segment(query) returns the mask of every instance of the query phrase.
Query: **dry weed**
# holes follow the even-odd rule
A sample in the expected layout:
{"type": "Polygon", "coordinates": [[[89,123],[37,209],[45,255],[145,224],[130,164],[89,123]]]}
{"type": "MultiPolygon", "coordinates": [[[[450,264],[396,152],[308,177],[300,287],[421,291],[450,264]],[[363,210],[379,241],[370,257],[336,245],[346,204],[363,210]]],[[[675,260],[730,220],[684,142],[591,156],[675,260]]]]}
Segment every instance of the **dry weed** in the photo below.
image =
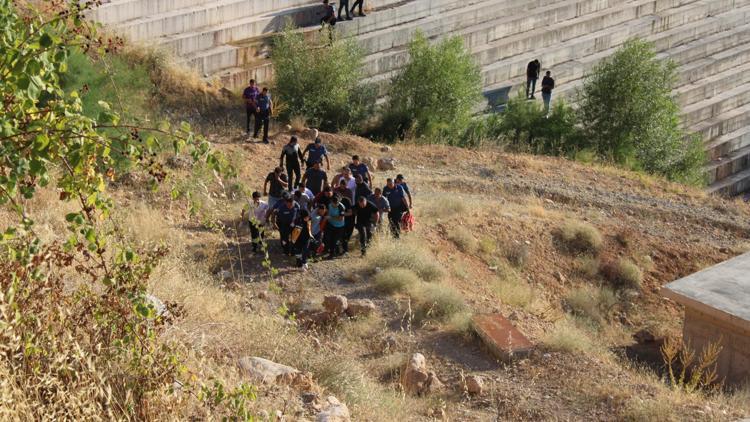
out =
{"type": "Polygon", "coordinates": [[[595,254],[599,252],[603,243],[602,237],[599,231],[593,225],[579,221],[568,221],[559,228],[559,237],[564,247],[571,252],[576,253],[590,253],[595,254]]]}

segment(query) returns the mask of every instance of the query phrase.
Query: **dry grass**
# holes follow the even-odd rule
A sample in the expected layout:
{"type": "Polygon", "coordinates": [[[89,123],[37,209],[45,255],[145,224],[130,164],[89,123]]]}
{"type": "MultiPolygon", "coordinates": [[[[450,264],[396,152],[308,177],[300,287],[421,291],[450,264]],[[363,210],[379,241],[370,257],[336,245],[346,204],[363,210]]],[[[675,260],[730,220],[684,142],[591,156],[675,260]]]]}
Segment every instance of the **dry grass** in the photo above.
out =
{"type": "Polygon", "coordinates": [[[587,332],[577,326],[572,318],[564,318],[556,322],[552,328],[546,334],[542,339],[544,346],[550,350],[574,353],[591,351],[594,347],[594,343],[587,332]]]}
{"type": "Polygon", "coordinates": [[[535,293],[532,287],[522,280],[516,272],[516,271],[506,266],[500,266],[498,269],[498,278],[492,281],[489,288],[494,292],[503,303],[514,307],[527,308],[531,305],[535,297],[535,293]]]}
{"type": "Polygon", "coordinates": [[[365,268],[373,272],[377,268],[383,270],[391,268],[404,268],[412,271],[425,281],[431,282],[440,280],[444,277],[445,271],[432,254],[416,236],[410,236],[397,241],[387,236],[378,236],[370,247],[364,261],[365,268]]]}
{"type": "Polygon", "coordinates": [[[462,295],[453,287],[443,283],[420,283],[422,284],[413,285],[409,292],[416,305],[416,316],[417,320],[430,319],[437,319],[443,321],[449,320],[450,318],[459,313],[464,312],[467,308],[462,295]]]}
{"type": "Polygon", "coordinates": [[[506,247],[504,251],[504,255],[508,261],[510,263],[515,267],[521,269],[528,263],[529,259],[530,251],[527,244],[518,242],[514,242],[513,244],[506,247]]]}
{"type": "Polygon", "coordinates": [[[604,264],[600,270],[605,279],[621,287],[629,289],[640,289],[643,277],[643,274],[639,267],[632,261],[626,258],[622,258],[617,261],[604,264]]]}
{"type": "Polygon", "coordinates": [[[586,253],[595,254],[599,252],[603,243],[603,239],[601,234],[598,229],[591,225],[580,221],[575,221],[571,220],[562,225],[559,229],[559,237],[565,249],[573,253],[586,253]]]}
{"type": "Polygon", "coordinates": [[[290,119],[289,124],[291,127],[292,132],[299,133],[303,132],[307,127],[307,119],[303,116],[291,116],[290,119]]]}
{"type": "Polygon", "coordinates": [[[471,233],[467,230],[465,226],[455,226],[447,233],[447,238],[457,246],[459,250],[465,253],[472,254],[476,252],[478,248],[478,242],[471,233]]]}
{"type": "Polygon", "coordinates": [[[469,206],[464,198],[459,197],[455,195],[441,194],[432,195],[422,206],[420,211],[421,215],[429,219],[448,219],[455,216],[466,214],[469,210],[469,206]]]}
{"type": "Polygon", "coordinates": [[[588,285],[584,286],[572,289],[565,297],[565,301],[574,314],[587,318],[599,326],[606,324],[619,300],[613,290],[607,287],[599,287],[588,285]]]}
{"type": "Polygon", "coordinates": [[[389,294],[400,292],[404,292],[421,282],[419,276],[410,269],[395,267],[397,268],[388,268],[376,274],[373,284],[376,289],[382,292],[389,294]]]}
{"type": "Polygon", "coordinates": [[[588,280],[592,280],[598,277],[600,270],[600,263],[599,259],[594,257],[588,256],[582,256],[577,259],[575,263],[576,268],[577,272],[588,280]]]}

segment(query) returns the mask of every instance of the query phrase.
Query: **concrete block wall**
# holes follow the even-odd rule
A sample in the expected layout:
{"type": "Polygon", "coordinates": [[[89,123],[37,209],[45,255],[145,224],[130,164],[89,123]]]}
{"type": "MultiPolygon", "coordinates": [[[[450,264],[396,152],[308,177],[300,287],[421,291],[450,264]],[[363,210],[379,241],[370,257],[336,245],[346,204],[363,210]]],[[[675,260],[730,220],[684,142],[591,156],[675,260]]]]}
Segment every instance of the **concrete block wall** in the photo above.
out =
{"type": "MultiPolygon", "coordinates": [[[[653,41],[662,57],[670,57],[680,65],[680,79],[675,95],[682,107],[685,127],[703,135],[711,162],[705,168],[711,191],[730,195],[740,193],[750,185],[750,71],[750,0],[364,0],[369,11],[366,18],[339,22],[335,29],[344,35],[357,37],[366,54],[365,69],[369,81],[383,86],[408,59],[406,48],[415,31],[419,29],[433,40],[455,35],[461,36],[481,67],[485,89],[515,96],[525,81],[525,66],[531,60],[538,57],[545,70],[551,69],[557,82],[556,98],[571,98],[581,84],[583,75],[627,40],[636,36],[653,41]]],[[[111,0],[92,13],[91,18],[113,26],[133,40],[157,44],[174,53],[184,64],[232,89],[240,89],[251,77],[265,84],[273,79],[273,70],[269,60],[271,35],[280,30],[289,19],[310,37],[318,37],[318,23],[322,10],[319,0],[111,0]]]]}

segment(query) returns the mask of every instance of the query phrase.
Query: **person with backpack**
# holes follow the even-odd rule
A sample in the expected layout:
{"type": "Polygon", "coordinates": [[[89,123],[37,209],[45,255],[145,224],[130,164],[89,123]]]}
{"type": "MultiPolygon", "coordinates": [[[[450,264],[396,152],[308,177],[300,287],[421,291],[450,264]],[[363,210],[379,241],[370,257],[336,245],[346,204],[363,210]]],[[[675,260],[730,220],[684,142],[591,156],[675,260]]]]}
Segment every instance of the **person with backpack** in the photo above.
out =
{"type": "Polygon", "coordinates": [[[267,202],[261,200],[261,194],[256,191],[252,193],[252,199],[247,206],[243,208],[241,215],[243,221],[247,215],[251,236],[252,250],[254,254],[262,250],[262,243],[264,239],[264,235],[266,220],[266,216],[269,209],[269,206],[267,202]]]}
{"type": "Polygon", "coordinates": [[[358,16],[363,17],[367,16],[363,13],[363,4],[364,0],[355,0],[351,8],[351,13],[354,14],[354,10],[357,6],[359,7],[358,16]]]}
{"type": "Polygon", "coordinates": [[[288,186],[288,180],[281,167],[276,167],[273,172],[268,174],[265,180],[263,190],[263,196],[267,195],[269,208],[273,208],[277,202],[281,200],[284,192],[288,186]],[[270,183],[270,191],[268,188],[270,183]]]}
{"type": "Polygon", "coordinates": [[[358,232],[362,257],[366,254],[366,249],[372,239],[373,233],[373,228],[377,225],[379,216],[379,210],[375,205],[368,201],[365,196],[359,196],[357,199],[356,205],[353,212],[355,220],[355,226],[358,232]]]}
{"type": "Polygon", "coordinates": [[[322,162],[324,157],[326,161],[326,170],[330,172],[330,161],[328,156],[328,152],[326,148],[322,143],[322,140],[320,139],[318,130],[316,129],[314,133],[315,139],[313,143],[308,144],[303,152],[303,159],[305,159],[308,168],[312,167],[315,162],[322,162]]]}
{"type": "Polygon", "coordinates": [[[311,248],[313,239],[312,230],[312,217],[309,211],[305,210],[301,210],[297,216],[294,225],[292,236],[294,243],[296,254],[296,259],[297,267],[302,268],[304,272],[308,270],[308,259],[311,253],[311,248]]]}
{"type": "Polygon", "coordinates": [[[535,99],[535,91],[536,85],[541,69],[541,63],[536,59],[528,63],[526,73],[527,73],[526,96],[527,99],[535,99]]]}
{"type": "Polygon", "coordinates": [[[263,143],[269,144],[268,132],[270,124],[270,120],[273,110],[273,105],[268,88],[264,87],[257,99],[257,114],[254,134],[253,138],[257,138],[262,126],[263,129],[263,143]]]}
{"type": "Polygon", "coordinates": [[[344,205],[340,203],[340,200],[338,196],[334,195],[331,199],[328,209],[326,219],[326,226],[324,234],[324,242],[328,251],[328,259],[332,259],[339,254],[339,247],[342,240],[345,228],[345,219],[346,209],[344,205]]]}
{"type": "Polygon", "coordinates": [[[545,118],[549,117],[551,99],[552,97],[552,92],[555,87],[555,82],[551,75],[551,71],[547,71],[545,76],[542,81],[542,96],[544,104],[544,108],[545,118]]]}
{"type": "Polygon", "coordinates": [[[292,195],[288,192],[284,192],[283,200],[278,202],[271,212],[274,222],[279,232],[281,245],[285,255],[292,256],[293,244],[291,240],[291,236],[294,224],[300,211],[300,207],[293,199],[292,195]]]}
{"type": "Polygon", "coordinates": [[[260,94],[260,90],[256,87],[254,78],[249,81],[249,86],[245,88],[243,92],[242,97],[245,103],[246,111],[246,132],[249,136],[251,132],[251,127],[250,123],[252,117],[256,126],[258,121],[257,108],[257,99],[260,94]]]}
{"type": "Polygon", "coordinates": [[[386,186],[382,190],[383,195],[387,198],[390,205],[390,210],[388,215],[391,232],[394,238],[399,238],[401,229],[401,221],[404,214],[409,211],[409,206],[406,194],[404,190],[401,186],[395,184],[393,179],[389,178],[388,177],[386,186]]]}
{"type": "Polygon", "coordinates": [[[287,179],[289,182],[289,191],[292,191],[300,185],[301,173],[301,165],[304,165],[303,155],[298,143],[298,140],[296,136],[291,136],[290,140],[282,149],[280,157],[280,167],[283,167],[286,163],[287,179]]]}
{"type": "Polygon", "coordinates": [[[357,175],[361,175],[364,181],[368,186],[372,186],[371,181],[372,183],[369,167],[365,163],[361,162],[358,155],[353,155],[351,163],[348,166],[352,174],[356,179],[357,175]]]}
{"type": "Polygon", "coordinates": [[[322,190],[328,183],[328,177],[326,172],[320,169],[320,161],[314,163],[312,167],[307,169],[303,177],[301,182],[305,187],[311,191],[313,195],[318,195],[322,190]]]}

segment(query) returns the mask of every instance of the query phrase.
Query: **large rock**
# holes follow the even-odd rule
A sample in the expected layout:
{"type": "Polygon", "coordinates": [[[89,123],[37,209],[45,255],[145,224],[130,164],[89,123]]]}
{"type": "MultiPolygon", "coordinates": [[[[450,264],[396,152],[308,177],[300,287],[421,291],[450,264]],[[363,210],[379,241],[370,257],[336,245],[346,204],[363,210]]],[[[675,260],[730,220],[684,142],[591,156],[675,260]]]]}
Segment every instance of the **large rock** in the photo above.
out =
{"type": "Polygon", "coordinates": [[[401,375],[401,384],[405,392],[416,395],[421,394],[425,389],[430,375],[427,369],[425,356],[420,353],[415,353],[407,363],[401,375]]]}
{"type": "Polygon", "coordinates": [[[376,306],[371,300],[367,299],[360,300],[349,300],[347,309],[346,314],[351,317],[369,316],[377,310],[376,306]]]}
{"type": "Polygon", "coordinates": [[[348,407],[333,396],[328,396],[322,412],[317,415],[316,420],[318,422],[349,422],[351,419],[348,407]]]}
{"type": "Polygon", "coordinates": [[[377,160],[377,170],[382,171],[396,170],[396,160],[393,158],[382,158],[377,160]]]}
{"type": "Polygon", "coordinates": [[[346,312],[348,305],[348,301],[346,297],[341,295],[332,295],[324,297],[323,303],[323,307],[330,313],[334,315],[340,315],[346,312]]]}
{"type": "Polygon", "coordinates": [[[484,385],[484,379],[480,376],[473,375],[466,378],[465,383],[465,387],[467,392],[472,395],[480,395],[483,393],[484,385]]]}
{"type": "Polygon", "coordinates": [[[439,392],[444,389],[444,385],[439,379],[434,371],[430,371],[428,374],[428,378],[425,384],[424,388],[423,393],[428,393],[430,394],[439,392]]]}
{"type": "Polygon", "coordinates": [[[390,152],[392,151],[392,147],[388,146],[389,145],[385,145],[381,147],[381,152],[390,152]]]}
{"type": "Polygon", "coordinates": [[[361,160],[363,163],[367,165],[369,169],[374,169],[375,164],[376,164],[375,160],[371,157],[363,157],[361,160]]]}
{"type": "Polygon", "coordinates": [[[303,385],[308,383],[307,377],[295,368],[281,364],[259,357],[244,357],[239,360],[239,365],[242,371],[255,382],[258,383],[271,385],[275,384],[298,385],[303,385]]]}

